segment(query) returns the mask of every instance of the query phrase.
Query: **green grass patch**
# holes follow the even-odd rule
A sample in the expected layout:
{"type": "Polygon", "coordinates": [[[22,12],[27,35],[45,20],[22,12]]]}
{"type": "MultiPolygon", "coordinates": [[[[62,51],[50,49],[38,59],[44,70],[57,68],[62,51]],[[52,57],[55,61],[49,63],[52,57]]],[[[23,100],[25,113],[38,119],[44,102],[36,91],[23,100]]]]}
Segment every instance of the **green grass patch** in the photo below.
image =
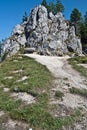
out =
{"type": "Polygon", "coordinates": [[[85,89],[80,89],[73,87],[69,89],[70,91],[70,93],[75,94],[81,95],[82,96],[87,97],[87,90],[85,89]]]}
{"type": "Polygon", "coordinates": [[[12,118],[17,119],[18,119],[18,118],[27,122],[32,126],[30,127],[43,129],[46,130],[50,130],[48,129],[53,130],[59,129],[63,126],[67,126],[71,124],[82,115],[79,113],[79,114],[76,112],[69,116],[60,118],[54,118],[45,110],[38,105],[40,104],[35,104],[37,105],[31,105],[33,106],[26,107],[22,109],[18,110],[14,109],[16,110],[12,111],[11,116],[12,118]],[[18,114],[15,114],[16,113],[18,114]]]}
{"type": "Polygon", "coordinates": [[[0,110],[4,110],[4,111],[8,112],[15,108],[19,108],[22,102],[20,101],[22,100],[13,100],[11,97],[10,98],[8,93],[4,93],[2,89],[0,87],[0,110]]]}
{"type": "Polygon", "coordinates": [[[79,72],[80,72],[81,75],[87,77],[87,69],[84,67],[78,64],[87,64],[87,57],[83,56],[79,56],[77,57],[68,59],[69,63],[70,64],[71,64],[73,68],[77,70],[79,72]]]}
{"type": "Polygon", "coordinates": [[[38,63],[34,60],[31,58],[25,56],[21,56],[17,55],[18,56],[14,56],[6,60],[1,64],[0,69],[0,84],[2,84],[6,87],[8,87],[12,90],[14,90],[16,86],[19,90],[19,91],[26,92],[31,91],[29,90],[34,90],[46,88],[50,85],[52,80],[52,76],[51,74],[46,67],[47,66],[44,66],[38,63]],[[23,79],[21,78],[25,76],[27,76],[27,79],[23,81],[19,82],[16,82],[21,79],[23,79]],[[18,71],[16,70],[22,70],[22,71],[17,73],[13,73],[14,71],[18,71]],[[10,80],[9,76],[13,77],[10,80]]]}
{"type": "Polygon", "coordinates": [[[36,92],[31,90],[27,92],[29,93],[28,94],[32,95],[34,97],[38,97],[39,96],[38,92],[36,92]]]}
{"type": "Polygon", "coordinates": [[[77,63],[78,64],[87,64],[87,57],[85,56],[78,56],[70,59],[73,59],[71,60],[77,63]]]}
{"type": "Polygon", "coordinates": [[[55,92],[55,97],[58,98],[62,98],[64,95],[64,93],[58,90],[58,91],[55,92]]]}
{"type": "Polygon", "coordinates": [[[42,94],[38,96],[37,100],[38,100],[36,104],[27,105],[23,105],[23,104],[24,103],[19,100],[14,100],[10,97],[9,97],[8,93],[4,93],[1,88],[0,91],[0,110],[3,110],[8,113],[8,114],[11,118],[15,120],[24,121],[30,125],[28,126],[30,126],[35,129],[39,129],[38,128],[42,130],[42,129],[47,130],[53,130],[60,129],[63,125],[67,126],[71,124],[77,120],[81,115],[76,112],[73,113],[69,116],[59,118],[55,118],[51,116],[51,114],[47,111],[48,95],[45,93],[42,94]]]}

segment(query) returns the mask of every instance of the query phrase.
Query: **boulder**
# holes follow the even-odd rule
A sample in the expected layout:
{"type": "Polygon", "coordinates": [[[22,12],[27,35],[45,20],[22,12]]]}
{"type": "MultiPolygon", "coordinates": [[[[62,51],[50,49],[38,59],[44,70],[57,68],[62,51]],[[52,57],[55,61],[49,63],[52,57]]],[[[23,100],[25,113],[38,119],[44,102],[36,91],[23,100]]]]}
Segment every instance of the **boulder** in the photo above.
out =
{"type": "Polygon", "coordinates": [[[36,49],[34,48],[24,48],[24,53],[31,53],[35,52],[36,49]]]}

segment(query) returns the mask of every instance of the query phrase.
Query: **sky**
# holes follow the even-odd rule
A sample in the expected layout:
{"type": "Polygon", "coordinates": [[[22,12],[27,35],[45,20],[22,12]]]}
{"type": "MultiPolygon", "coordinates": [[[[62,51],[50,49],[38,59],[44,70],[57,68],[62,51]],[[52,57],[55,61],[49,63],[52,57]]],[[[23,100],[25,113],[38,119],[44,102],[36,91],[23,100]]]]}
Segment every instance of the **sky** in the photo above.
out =
{"type": "MultiPolygon", "coordinates": [[[[32,1],[28,0],[0,0],[0,42],[3,39],[7,38],[11,35],[12,29],[13,29],[15,25],[20,24],[22,22],[22,18],[25,12],[27,12],[27,14],[29,14],[31,9],[40,4],[42,0],[30,0],[32,1]]],[[[66,19],[69,19],[69,17],[73,9],[76,8],[82,13],[83,16],[87,10],[87,0],[61,0],[61,1],[65,8],[64,15],[66,19]]],[[[47,0],[48,2],[52,0],[47,0]]]]}

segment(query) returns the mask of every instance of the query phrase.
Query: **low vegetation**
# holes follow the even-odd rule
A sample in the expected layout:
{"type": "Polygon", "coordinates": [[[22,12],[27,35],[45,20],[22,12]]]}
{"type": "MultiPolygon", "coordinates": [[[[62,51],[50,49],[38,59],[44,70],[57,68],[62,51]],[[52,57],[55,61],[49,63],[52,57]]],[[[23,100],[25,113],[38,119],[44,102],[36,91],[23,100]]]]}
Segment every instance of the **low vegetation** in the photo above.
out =
{"type": "Polygon", "coordinates": [[[79,57],[71,58],[70,57],[69,62],[73,67],[75,69],[79,72],[80,72],[80,74],[86,77],[87,77],[87,69],[79,64],[87,64],[87,57],[85,56],[77,56],[79,57]]]}
{"type": "Polygon", "coordinates": [[[38,103],[30,105],[25,105],[20,101],[22,100],[14,100],[10,97],[9,96],[9,95],[3,92],[1,88],[0,93],[0,109],[3,110],[8,113],[8,114],[12,119],[16,120],[16,119],[18,120],[27,122],[29,125],[30,126],[35,129],[36,128],[42,130],[42,129],[49,130],[49,129],[51,130],[55,130],[60,128],[64,125],[69,125],[71,124],[78,119],[79,116],[80,118],[80,113],[79,111],[79,115],[77,111],[76,111],[69,116],[58,118],[54,118],[50,115],[51,114],[47,112],[47,107],[48,95],[45,93],[39,96],[38,97],[38,103]]]}
{"type": "Polygon", "coordinates": [[[87,57],[85,56],[78,56],[76,57],[72,58],[69,60],[78,64],[87,64],[87,57]]]}
{"type": "MultiPolygon", "coordinates": [[[[28,57],[20,55],[16,55],[12,57],[5,60],[0,66],[0,110],[5,112],[7,115],[9,117],[15,120],[23,121],[29,124],[29,128],[37,129],[42,130],[54,130],[59,129],[63,126],[65,125],[66,126],[71,124],[77,120],[78,120],[79,116],[82,116],[76,111],[67,116],[58,118],[59,117],[54,117],[50,114],[49,109],[49,89],[50,91],[49,85],[51,88],[52,80],[53,78],[51,74],[45,66],[41,65],[32,59],[28,57]],[[19,92],[26,92],[34,97],[35,97],[36,102],[29,105],[22,101],[23,100],[16,99],[10,96],[11,93],[12,95],[12,92],[18,93],[19,92]],[[8,88],[11,90],[5,93],[4,88],[8,88]],[[24,80],[20,80],[25,76],[28,77],[24,80]]],[[[63,93],[59,91],[58,90],[55,94],[56,97],[61,98],[63,95],[63,93]]],[[[0,118],[0,122],[2,122],[1,120],[0,118]]],[[[1,123],[0,125],[1,127],[1,123]]]]}
{"type": "Polygon", "coordinates": [[[19,91],[24,92],[29,92],[31,90],[33,91],[46,88],[50,85],[50,82],[52,78],[51,74],[47,69],[45,66],[43,66],[36,62],[32,59],[28,57],[24,56],[14,56],[16,57],[12,57],[6,60],[1,64],[0,69],[0,84],[1,84],[5,87],[9,87],[11,91],[14,91],[16,89],[19,93],[19,91]],[[24,81],[23,77],[26,77],[24,81]]]}
{"type": "Polygon", "coordinates": [[[58,91],[55,92],[55,97],[58,98],[62,98],[64,96],[64,92],[63,94],[62,92],[58,90],[58,91]]]}
{"type": "Polygon", "coordinates": [[[73,87],[69,89],[70,91],[70,93],[75,94],[81,95],[82,96],[87,97],[87,90],[85,89],[81,89],[73,87]]]}

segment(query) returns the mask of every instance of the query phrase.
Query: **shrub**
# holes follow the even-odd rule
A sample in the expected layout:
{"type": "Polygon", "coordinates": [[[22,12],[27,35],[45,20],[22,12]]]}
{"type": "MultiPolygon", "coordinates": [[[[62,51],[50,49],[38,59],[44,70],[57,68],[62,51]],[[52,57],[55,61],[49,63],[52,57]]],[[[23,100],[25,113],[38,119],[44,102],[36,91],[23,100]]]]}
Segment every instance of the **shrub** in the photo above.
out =
{"type": "Polygon", "coordinates": [[[60,98],[62,98],[64,96],[64,92],[63,94],[62,92],[58,90],[58,91],[55,92],[55,97],[60,98]]]}

